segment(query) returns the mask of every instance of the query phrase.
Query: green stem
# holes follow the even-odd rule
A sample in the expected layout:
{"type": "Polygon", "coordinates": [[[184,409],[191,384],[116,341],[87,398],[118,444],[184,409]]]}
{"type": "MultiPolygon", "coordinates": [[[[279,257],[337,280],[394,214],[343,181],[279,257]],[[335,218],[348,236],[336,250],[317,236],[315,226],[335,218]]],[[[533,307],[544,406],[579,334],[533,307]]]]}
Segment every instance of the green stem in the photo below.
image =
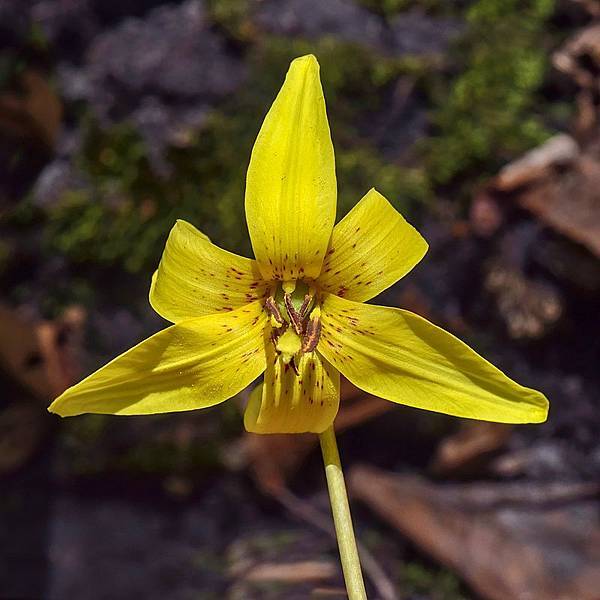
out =
{"type": "Polygon", "coordinates": [[[325,469],[336,534],[345,582],[349,600],[367,600],[351,517],[343,473],[336,441],[333,424],[319,436],[325,469]]]}

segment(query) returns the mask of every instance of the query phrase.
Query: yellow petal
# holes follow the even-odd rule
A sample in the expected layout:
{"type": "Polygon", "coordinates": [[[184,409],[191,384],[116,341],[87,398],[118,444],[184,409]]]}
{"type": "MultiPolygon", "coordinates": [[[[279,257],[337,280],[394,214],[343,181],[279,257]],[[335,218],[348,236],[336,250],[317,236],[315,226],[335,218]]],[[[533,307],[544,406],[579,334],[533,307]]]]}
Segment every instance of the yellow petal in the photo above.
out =
{"type": "Polygon", "coordinates": [[[153,277],[150,293],[150,304],[165,319],[174,322],[214,313],[229,311],[263,297],[268,284],[263,281],[255,261],[232,254],[211,243],[209,238],[185,221],[178,220],[170,233],[158,269],[153,277]]]}
{"type": "Polygon", "coordinates": [[[467,418],[509,423],[530,423],[543,422],[547,417],[548,401],[540,392],[519,385],[451,334],[412,313],[403,310],[356,303],[327,294],[322,307],[322,334],[318,348],[325,358],[355,385],[370,393],[392,401],[415,407],[467,418]]]}
{"type": "Polygon", "coordinates": [[[369,300],[393,284],[406,274],[421,260],[428,248],[428,244],[422,237],[382,195],[372,188],[351,211],[334,228],[330,244],[318,282],[322,289],[350,300],[361,301],[369,300]]]}
{"type": "Polygon", "coordinates": [[[267,351],[267,367],[264,384],[259,385],[252,392],[244,416],[244,423],[247,431],[255,433],[321,433],[331,425],[337,413],[339,405],[339,372],[315,352],[304,354],[298,361],[298,376],[290,365],[286,363],[271,350],[267,351]]]}
{"type": "Polygon", "coordinates": [[[264,278],[290,280],[305,277],[316,278],[319,274],[335,218],[336,204],[336,184],[334,156],[319,73],[319,66],[315,56],[309,55],[294,60],[291,64],[285,82],[264,121],[254,146],[248,170],[245,200],[247,221],[254,252],[264,278]]]}
{"type": "Polygon", "coordinates": [[[232,312],[201,317],[181,322],[154,335],[118,357],[76,385],[66,390],[48,409],[64,417],[85,413],[117,414],[124,415],[162,413],[203,408],[217,404],[235,395],[262,373],[266,367],[264,331],[267,320],[260,302],[255,302],[232,312]]]}

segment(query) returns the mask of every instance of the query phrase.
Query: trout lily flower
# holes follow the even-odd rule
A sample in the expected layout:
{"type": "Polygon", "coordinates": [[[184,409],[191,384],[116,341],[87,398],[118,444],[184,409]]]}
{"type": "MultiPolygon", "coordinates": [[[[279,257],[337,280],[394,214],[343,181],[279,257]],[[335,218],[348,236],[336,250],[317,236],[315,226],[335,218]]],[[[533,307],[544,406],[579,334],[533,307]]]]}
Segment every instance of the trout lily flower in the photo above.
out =
{"type": "Polygon", "coordinates": [[[334,155],[317,61],[312,55],[293,60],[281,90],[266,117],[253,148],[247,175],[245,209],[255,260],[240,257],[218,247],[190,224],[179,220],[172,229],[150,289],[150,304],[172,325],[135,346],[65,392],[48,409],[63,416],[91,413],[130,415],[190,410],[212,406],[231,398],[264,373],[264,382],[253,389],[244,416],[245,429],[259,433],[323,432],[330,427],[339,409],[340,373],[365,392],[402,404],[461,417],[509,423],[544,422],[549,404],[541,393],[519,385],[451,334],[407,310],[364,304],[407,274],[424,257],[428,244],[382,195],[372,188],[335,227],[336,185],[334,155]]]}

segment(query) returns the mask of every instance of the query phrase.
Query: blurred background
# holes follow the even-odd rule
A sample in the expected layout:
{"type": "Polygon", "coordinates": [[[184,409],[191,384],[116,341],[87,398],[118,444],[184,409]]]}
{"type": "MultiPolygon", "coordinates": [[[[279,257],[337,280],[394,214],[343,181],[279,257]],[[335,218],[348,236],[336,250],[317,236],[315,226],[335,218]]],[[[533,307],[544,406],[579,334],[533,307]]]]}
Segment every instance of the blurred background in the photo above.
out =
{"type": "Polygon", "coordinates": [[[377,302],[408,308],[453,331],[523,384],[542,389],[551,400],[550,418],[544,425],[519,427],[471,422],[397,406],[366,396],[345,383],[338,427],[370,597],[386,600],[597,600],[600,587],[600,314],[600,4],[594,0],[192,0],[177,3],[152,0],[1,0],[0,5],[0,599],[288,599],[345,597],[315,436],[251,436],[244,433],[240,414],[246,395],[209,410],[148,417],[85,416],[61,420],[45,408],[58,393],[123,350],[166,325],[147,305],[149,282],[175,218],[188,219],[224,248],[251,256],[243,209],[244,177],[252,143],[292,58],[311,51],[319,58],[337,159],[340,217],[374,185],[426,236],[432,248],[421,265],[377,302]]]}

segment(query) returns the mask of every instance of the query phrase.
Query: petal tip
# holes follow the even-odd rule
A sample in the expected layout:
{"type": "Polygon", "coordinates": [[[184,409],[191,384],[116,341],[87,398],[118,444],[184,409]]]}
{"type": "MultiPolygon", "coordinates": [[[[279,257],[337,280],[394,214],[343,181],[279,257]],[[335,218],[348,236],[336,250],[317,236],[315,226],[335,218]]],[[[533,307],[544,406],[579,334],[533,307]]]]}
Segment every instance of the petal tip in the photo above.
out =
{"type": "Polygon", "coordinates": [[[47,411],[52,414],[62,417],[66,416],[63,411],[61,411],[58,407],[59,402],[62,395],[57,398],[47,407],[47,411]]]}
{"type": "Polygon", "coordinates": [[[317,59],[314,54],[308,54],[296,58],[292,60],[291,65],[310,67],[314,67],[319,68],[319,64],[317,59]]]}
{"type": "Polygon", "coordinates": [[[315,56],[311,54],[309,54],[294,59],[290,64],[288,75],[294,75],[302,77],[308,77],[316,79],[320,79],[320,66],[315,56]]]}
{"type": "Polygon", "coordinates": [[[538,391],[536,395],[539,404],[532,419],[531,423],[543,423],[547,421],[550,407],[550,404],[548,400],[545,395],[538,391]]]}

